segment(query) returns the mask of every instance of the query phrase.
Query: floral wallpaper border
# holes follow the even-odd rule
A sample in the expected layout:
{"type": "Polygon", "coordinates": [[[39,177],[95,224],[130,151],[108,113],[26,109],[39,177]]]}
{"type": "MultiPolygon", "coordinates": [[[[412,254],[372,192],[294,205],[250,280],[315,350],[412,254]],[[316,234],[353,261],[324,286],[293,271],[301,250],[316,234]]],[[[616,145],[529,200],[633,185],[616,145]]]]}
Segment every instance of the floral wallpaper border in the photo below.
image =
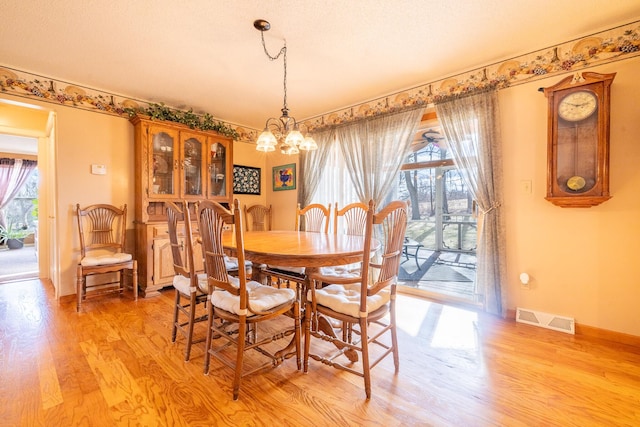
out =
{"type": "MultiPolygon", "coordinates": [[[[60,104],[71,107],[128,118],[130,110],[142,110],[158,104],[154,102],[138,100],[58,80],[0,65],[0,92],[27,98],[35,98],[42,101],[60,104]]],[[[236,131],[241,141],[255,141],[259,133],[258,129],[246,128],[226,122],[215,117],[215,121],[219,121],[230,128],[236,131]]]]}
{"type": "Polygon", "coordinates": [[[310,130],[320,130],[327,127],[410,107],[431,104],[454,96],[458,96],[494,87],[500,89],[568,72],[574,72],[597,65],[626,59],[640,55],[640,20],[554,46],[447,78],[424,84],[408,90],[305,120],[304,122],[310,130]]]}
{"type": "MultiPolygon", "coordinates": [[[[374,100],[304,120],[309,130],[318,130],[325,127],[413,106],[428,105],[451,96],[461,95],[492,87],[503,88],[533,81],[548,76],[580,70],[597,65],[622,60],[640,55],[640,20],[564,43],[470,71],[466,73],[424,84],[411,89],[374,100]]],[[[132,99],[86,87],[80,86],[0,65],[0,92],[102,113],[129,118],[127,110],[149,107],[153,102],[132,99]]],[[[216,118],[239,134],[239,141],[255,141],[260,130],[241,127],[216,118]]]]}

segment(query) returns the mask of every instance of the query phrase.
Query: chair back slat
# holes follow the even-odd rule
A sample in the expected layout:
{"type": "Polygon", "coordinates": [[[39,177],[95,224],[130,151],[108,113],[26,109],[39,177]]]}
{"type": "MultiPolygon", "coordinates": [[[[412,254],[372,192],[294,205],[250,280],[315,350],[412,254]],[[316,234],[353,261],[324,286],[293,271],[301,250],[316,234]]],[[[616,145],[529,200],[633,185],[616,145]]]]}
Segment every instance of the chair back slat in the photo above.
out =
{"type": "Polygon", "coordinates": [[[187,220],[188,210],[183,208],[172,202],[166,202],[168,227],[168,231],[173,262],[174,269],[175,273],[191,279],[191,272],[194,271],[193,248],[193,241],[190,221],[187,220]],[[181,226],[184,227],[184,240],[180,243],[179,236],[181,226]]]}
{"type": "Polygon", "coordinates": [[[357,202],[346,205],[343,209],[338,209],[338,205],[336,202],[334,213],[334,233],[338,234],[340,229],[342,228],[344,234],[351,235],[357,235],[361,236],[365,233],[368,205],[360,202],[357,202]],[[343,218],[342,227],[340,225],[340,218],[343,218]]]}
{"type": "MultiPolygon", "coordinates": [[[[364,311],[366,307],[366,297],[377,293],[381,290],[396,282],[402,255],[402,249],[408,218],[408,208],[406,202],[398,201],[392,201],[379,212],[368,216],[365,236],[366,240],[365,249],[371,251],[366,246],[370,245],[371,238],[375,238],[380,241],[381,245],[380,255],[371,259],[369,263],[363,266],[361,296],[361,306],[364,311]],[[375,268],[375,275],[371,270],[375,268]]],[[[369,208],[373,208],[372,201],[369,208]]]]}
{"type": "Polygon", "coordinates": [[[249,207],[245,205],[244,208],[246,231],[269,231],[272,227],[272,205],[266,206],[257,204],[249,207]]]}
{"type": "Polygon", "coordinates": [[[331,211],[331,204],[327,207],[321,204],[311,204],[302,209],[298,203],[295,224],[295,229],[299,231],[320,232],[328,233],[329,228],[329,223],[331,211]]]}
{"type": "Polygon", "coordinates": [[[121,209],[111,205],[103,204],[92,205],[82,208],[77,204],[77,212],[79,233],[81,250],[82,257],[86,257],[88,252],[98,249],[108,249],[117,252],[124,252],[126,241],[126,204],[121,209]]]}
{"type": "Polygon", "coordinates": [[[240,282],[239,288],[232,285],[224,261],[225,254],[223,244],[223,235],[225,223],[231,225],[236,238],[238,265],[244,265],[243,231],[240,211],[237,198],[234,202],[233,211],[228,210],[218,203],[210,201],[203,201],[198,204],[197,213],[197,219],[202,242],[205,270],[208,278],[209,292],[218,289],[226,290],[233,294],[241,296],[240,300],[246,309],[246,299],[244,295],[246,286],[246,271],[241,267],[238,272],[238,278],[240,282]]]}
{"type": "Polygon", "coordinates": [[[392,201],[374,216],[374,224],[379,225],[382,231],[383,250],[382,255],[381,265],[377,282],[384,283],[395,281],[398,274],[402,254],[402,250],[408,218],[407,212],[408,208],[406,202],[398,201],[392,201]]]}

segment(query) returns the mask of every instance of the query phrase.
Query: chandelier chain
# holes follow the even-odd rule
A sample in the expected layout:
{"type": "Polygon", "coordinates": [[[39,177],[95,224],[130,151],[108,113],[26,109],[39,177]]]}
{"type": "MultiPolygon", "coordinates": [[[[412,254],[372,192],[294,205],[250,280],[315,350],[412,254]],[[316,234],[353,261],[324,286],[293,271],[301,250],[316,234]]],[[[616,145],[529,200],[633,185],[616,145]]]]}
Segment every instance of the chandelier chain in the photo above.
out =
{"type": "Polygon", "coordinates": [[[279,142],[280,146],[280,151],[282,154],[293,155],[298,154],[300,150],[315,150],[318,148],[317,144],[310,135],[304,136],[299,129],[299,125],[294,117],[289,116],[289,111],[287,105],[287,51],[286,38],[283,46],[275,56],[270,54],[267,48],[264,36],[264,31],[270,30],[270,23],[263,19],[259,19],[253,22],[254,27],[261,32],[261,39],[264,52],[271,62],[276,60],[283,56],[284,70],[283,82],[284,94],[283,108],[281,110],[282,114],[279,118],[271,117],[266,120],[264,131],[261,133],[256,142],[256,150],[267,153],[275,150],[279,142]]]}
{"type": "Polygon", "coordinates": [[[260,31],[261,33],[261,38],[264,52],[271,61],[276,61],[282,54],[284,65],[284,73],[283,84],[284,92],[283,111],[283,115],[286,110],[288,115],[287,98],[287,55],[286,38],[284,41],[284,46],[280,50],[277,55],[273,56],[268,52],[265,41],[264,36],[264,31],[260,31]]]}

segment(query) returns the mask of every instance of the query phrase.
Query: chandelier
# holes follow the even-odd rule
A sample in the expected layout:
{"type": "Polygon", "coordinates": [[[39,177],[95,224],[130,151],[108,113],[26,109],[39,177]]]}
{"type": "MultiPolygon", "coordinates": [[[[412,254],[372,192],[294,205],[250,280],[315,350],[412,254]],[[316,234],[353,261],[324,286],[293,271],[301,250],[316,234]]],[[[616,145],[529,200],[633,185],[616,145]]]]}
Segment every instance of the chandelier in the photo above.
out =
{"type": "Polygon", "coordinates": [[[281,109],[282,115],[278,118],[271,118],[267,119],[264,130],[258,138],[256,150],[266,152],[275,151],[278,144],[281,152],[289,155],[298,154],[300,150],[313,150],[317,149],[317,145],[314,139],[310,136],[303,136],[300,130],[300,125],[295,118],[289,115],[289,110],[287,106],[287,87],[286,83],[287,75],[287,54],[286,39],[284,45],[276,56],[270,55],[266,47],[264,36],[264,32],[270,30],[270,22],[260,19],[253,22],[254,27],[261,32],[261,38],[264,51],[268,58],[272,61],[277,60],[282,54],[284,66],[284,97],[283,108],[281,109]]]}

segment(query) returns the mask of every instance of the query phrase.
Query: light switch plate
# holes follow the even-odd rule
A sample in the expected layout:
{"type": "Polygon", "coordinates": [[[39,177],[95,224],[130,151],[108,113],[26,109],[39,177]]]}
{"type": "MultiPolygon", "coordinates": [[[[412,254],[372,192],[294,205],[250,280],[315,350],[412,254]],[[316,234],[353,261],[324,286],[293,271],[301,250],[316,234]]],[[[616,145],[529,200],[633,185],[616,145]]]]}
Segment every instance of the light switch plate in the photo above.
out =
{"type": "Polygon", "coordinates": [[[91,173],[97,175],[106,175],[107,171],[106,172],[106,167],[105,165],[93,164],[91,166],[91,173]]]}

